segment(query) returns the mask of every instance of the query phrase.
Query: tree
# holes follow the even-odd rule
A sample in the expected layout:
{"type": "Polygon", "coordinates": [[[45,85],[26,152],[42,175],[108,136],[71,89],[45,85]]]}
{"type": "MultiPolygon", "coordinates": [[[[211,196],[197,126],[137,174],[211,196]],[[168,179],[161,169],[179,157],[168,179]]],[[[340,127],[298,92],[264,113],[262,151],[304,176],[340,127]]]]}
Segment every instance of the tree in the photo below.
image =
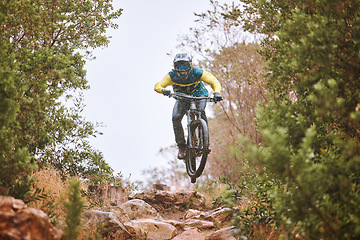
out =
{"type": "MultiPolygon", "coordinates": [[[[87,122],[80,114],[82,108],[73,95],[89,88],[85,76],[84,64],[86,56],[90,56],[92,49],[107,45],[109,41],[105,30],[110,27],[117,28],[113,21],[121,15],[121,9],[113,11],[111,0],[77,0],[61,1],[35,0],[27,1],[23,0],[15,1],[5,0],[0,3],[1,14],[0,37],[6,47],[2,52],[2,56],[6,56],[3,61],[5,65],[4,69],[10,69],[11,74],[0,79],[11,87],[4,89],[12,105],[11,117],[1,123],[11,135],[3,135],[5,140],[8,144],[10,150],[1,154],[2,160],[6,163],[4,168],[12,169],[12,178],[1,175],[2,194],[6,194],[16,178],[22,174],[27,175],[23,168],[16,167],[27,161],[40,166],[54,162],[50,159],[58,159],[66,155],[73,154],[71,158],[65,158],[65,165],[71,165],[77,167],[69,172],[73,174],[86,165],[93,150],[88,145],[87,138],[99,134],[94,128],[94,124],[87,122]],[[63,150],[61,145],[64,141],[77,143],[67,147],[65,152],[49,150],[56,148],[63,150]],[[64,98],[76,105],[71,111],[64,102],[64,98]],[[16,86],[15,93],[11,86],[16,86]]],[[[63,167],[55,164],[59,171],[63,167]]]]}
{"type": "MultiPolygon", "coordinates": [[[[13,45],[1,36],[0,41],[0,55],[5,57],[0,57],[0,160],[2,167],[0,170],[0,192],[7,192],[9,187],[14,185],[16,179],[26,179],[27,174],[34,169],[34,165],[30,161],[30,155],[27,150],[26,146],[16,146],[16,137],[15,133],[18,126],[16,123],[16,118],[20,107],[17,99],[21,98],[21,88],[18,87],[16,83],[16,76],[17,67],[14,54],[7,55],[12,46],[13,45]],[[18,173],[22,173],[21,177],[18,173]]],[[[6,17],[6,13],[5,9],[1,7],[0,10],[0,21],[3,22],[6,17]]]]}
{"type": "Polygon", "coordinates": [[[262,42],[262,54],[266,57],[270,71],[267,75],[267,90],[270,101],[259,110],[258,119],[265,144],[259,160],[270,177],[281,182],[280,187],[271,189],[278,222],[286,227],[288,238],[317,239],[358,239],[360,235],[359,207],[360,201],[359,193],[360,187],[360,138],[360,107],[359,54],[360,40],[359,27],[360,17],[359,13],[360,3],[356,1],[327,1],[323,0],[315,1],[302,0],[286,1],[249,0],[242,1],[245,5],[244,10],[234,8],[226,15],[229,19],[245,22],[246,29],[268,35],[262,42]]]}
{"type": "Polygon", "coordinates": [[[243,159],[229,150],[229,146],[242,145],[238,138],[239,134],[244,136],[253,143],[258,144],[262,142],[262,137],[258,132],[255,111],[259,104],[266,101],[266,93],[264,89],[265,82],[261,76],[265,71],[263,68],[265,64],[264,60],[257,51],[260,47],[255,43],[235,43],[232,47],[228,47],[221,50],[218,54],[214,54],[209,68],[212,73],[220,79],[223,88],[222,93],[225,100],[214,110],[215,116],[210,122],[213,155],[216,159],[212,165],[212,173],[216,176],[226,176],[230,178],[232,182],[238,181],[242,174],[243,159]]]}

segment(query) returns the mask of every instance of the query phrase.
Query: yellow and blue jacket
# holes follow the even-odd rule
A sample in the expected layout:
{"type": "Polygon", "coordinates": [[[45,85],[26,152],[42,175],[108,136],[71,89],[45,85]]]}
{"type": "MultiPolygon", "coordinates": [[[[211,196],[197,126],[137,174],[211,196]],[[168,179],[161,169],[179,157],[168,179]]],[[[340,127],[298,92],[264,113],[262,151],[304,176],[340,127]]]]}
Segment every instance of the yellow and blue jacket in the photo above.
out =
{"type": "Polygon", "coordinates": [[[208,96],[208,91],[205,87],[203,83],[204,82],[210,85],[214,92],[221,92],[221,86],[218,80],[210,73],[199,68],[193,67],[188,75],[187,79],[181,79],[178,75],[175,70],[170,71],[164,78],[155,84],[154,90],[159,93],[162,93],[162,90],[169,86],[173,86],[173,92],[179,92],[184,93],[193,96],[208,96]]]}

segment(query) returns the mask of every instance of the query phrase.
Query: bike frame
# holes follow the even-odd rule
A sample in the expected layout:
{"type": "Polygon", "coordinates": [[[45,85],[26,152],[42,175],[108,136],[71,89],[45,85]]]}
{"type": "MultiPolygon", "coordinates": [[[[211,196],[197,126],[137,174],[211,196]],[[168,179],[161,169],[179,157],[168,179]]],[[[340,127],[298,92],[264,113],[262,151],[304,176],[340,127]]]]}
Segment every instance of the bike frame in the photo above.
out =
{"type": "Polygon", "coordinates": [[[187,127],[189,142],[188,140],[188,145],[190,149],[195,149],[197,148],[193,146],[193,140],[192,138],[190,126],[192,122],[198,119],[201,119],[201,111],[196,108],[196,101],[202,100],[206,100],[210,102],[215,102],[214,98],[208,97],[200,97],[190,96],[186,94],[180,93],[173,93],[169,96],[174,98],[177,100],[190,102],[190,106],[189,108],[186,112],[187,118],[187,127]]]}
{"type": "Polygon", "coordinates": [[[201,116],[203,111],[198,110],[196,106],[196,101],[204,100],[216,103],[215,99],[210,97],[196,97],[187,95],[187,94],[174,92],[168,96],[180,101],[184,101],[190,104],[189,108],[186,112],[187,120],[187,132],[188,132],[186,160],[185,159],[186,168],[187,172],[191,179],[191,183],[195,183],[197,178],[201,175],[204,169],[207,159],[208,154],[210,153],[209,144],[209,133],[207,123],[201,116]]]}

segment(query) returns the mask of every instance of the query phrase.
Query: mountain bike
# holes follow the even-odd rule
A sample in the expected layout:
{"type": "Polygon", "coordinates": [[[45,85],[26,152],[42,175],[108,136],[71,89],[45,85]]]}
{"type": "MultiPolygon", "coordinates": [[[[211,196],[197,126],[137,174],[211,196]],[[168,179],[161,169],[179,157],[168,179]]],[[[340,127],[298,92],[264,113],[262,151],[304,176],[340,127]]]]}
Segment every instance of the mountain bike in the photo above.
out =
{"type": "Polygon", "coordinates": [[[186,113],[187,119],[187,130],[188,134],[187,139],[187,145],[185,161],[186,167],[187,172],[191,179],[191,183],[195,183],[197,178],[201,175],[205,167],[207,157],[210,152],[209,143],[209,134],[208,125],[206,121],[201,118],[201,111],[196,108],[196,101],[202,100],[206,100],[210,102],[215,102],[214,98],[208,97],[197,97],[186,95],[188,94],[174,92],[169,95],[176,100],[188,102],[190,106],[186,113]]]}

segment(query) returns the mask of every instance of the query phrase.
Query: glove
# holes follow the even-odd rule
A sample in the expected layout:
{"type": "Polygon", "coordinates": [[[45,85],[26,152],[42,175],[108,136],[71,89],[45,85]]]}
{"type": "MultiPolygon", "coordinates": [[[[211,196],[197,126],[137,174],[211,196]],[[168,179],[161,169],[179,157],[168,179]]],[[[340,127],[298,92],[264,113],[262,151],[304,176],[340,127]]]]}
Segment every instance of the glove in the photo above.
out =
{"type": "Polygon", "coordinates": [[[171,94],[171,90],[163,89],[162,92],[163,95],[166,96],[170,96],[171,94]]]}
{"type": "Polygon", "coordinates": [[[223,99],[220,93],[219,92],[215,92],[214,95],[214,99],[215,103],[220,101],[223,100],[223,99]]]}

